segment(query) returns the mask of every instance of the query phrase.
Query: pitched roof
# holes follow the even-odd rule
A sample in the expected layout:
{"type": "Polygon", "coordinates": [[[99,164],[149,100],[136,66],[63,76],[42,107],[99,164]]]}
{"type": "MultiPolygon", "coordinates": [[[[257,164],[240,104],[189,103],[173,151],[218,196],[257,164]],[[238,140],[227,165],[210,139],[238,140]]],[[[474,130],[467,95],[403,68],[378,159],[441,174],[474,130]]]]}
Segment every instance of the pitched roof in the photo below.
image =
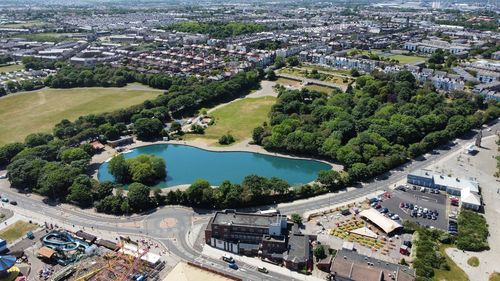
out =
{"type": "Polygon", "coordinates": [[[386,233],[388,234],[399,228],[402,228],[402,225],[397,222],[386,217],[379,212],[374,209],[370,208],[371,209],[364,210],[358,215],[367,219],[380,228],[386,233]]]}

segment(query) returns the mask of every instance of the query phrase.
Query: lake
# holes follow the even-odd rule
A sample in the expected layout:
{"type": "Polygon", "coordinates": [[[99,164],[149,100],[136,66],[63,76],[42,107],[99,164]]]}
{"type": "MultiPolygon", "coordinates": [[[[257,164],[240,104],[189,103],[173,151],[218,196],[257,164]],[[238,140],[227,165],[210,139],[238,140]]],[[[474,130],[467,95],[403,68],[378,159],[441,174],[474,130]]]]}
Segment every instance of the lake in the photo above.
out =
{"type": "MultiPolygon", "coordinates": [[[[296,185],[308,183],[315,180],[320,170],[330,170],[331,166],[325,163],[319,161],[288,158],[249,152],[218,152],[210,151],[186,145],[170,144],[158,144],[135,148],[130,152],[124,154],[125,159],[130,158],[143,154],[151,154],[162,158],[166,161],[167,179],[157,184],[157,187],[169,187],[184,184],[190,184],[200,178],[209,181],[211,185],[220,185],[224,180],[228,180],[234,183],[241,183],[245,176],[252,174],[268,177],[274,176],[286,180],[292,185],[296,185]]],[[[106,162],[100,166],[98,173],[98,178],[100,181],[109,180],[114,180],[113,176],[108,173],[108,163],[106,162]]]]}

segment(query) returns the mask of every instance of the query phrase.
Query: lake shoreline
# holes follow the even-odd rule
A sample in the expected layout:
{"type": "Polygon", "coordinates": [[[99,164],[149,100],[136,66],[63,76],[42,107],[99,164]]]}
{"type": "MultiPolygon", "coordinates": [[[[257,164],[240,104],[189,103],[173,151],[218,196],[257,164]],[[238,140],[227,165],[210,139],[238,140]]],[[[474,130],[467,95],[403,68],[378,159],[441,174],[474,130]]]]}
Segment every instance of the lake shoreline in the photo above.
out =
{"type": "MultiPolygon", "coordinates": [[[[257,145],[250,144],[250,139],[248,139],[230,146],[215,147],[198,140],[182,141],[176,141],[172,140],[168,141],[158,141],[148,142],[136,140],[134,143],[123,147],[124,151],[118,153],[115,149],[108,147],[101,153],[94,156],[91,163],[99,165],[93,174],[92,177],[98,180],[98,174],[100,166],[114,156],[123,153],[127,153],[132,151],[137,148],[158,145],[167,145],[169,144],[187,146],[209,152],[230,152],[253,153],[266,156],[270,156],[287,159],[312,161],[328,165],[335,170],[341,170],[343,167],[339,165],[323,160],[279,153],[270,152],[257,145]]],[[[184,190],[191,184],[182,184],[178,185],[161,187],[161,191],[184,190]]]]}

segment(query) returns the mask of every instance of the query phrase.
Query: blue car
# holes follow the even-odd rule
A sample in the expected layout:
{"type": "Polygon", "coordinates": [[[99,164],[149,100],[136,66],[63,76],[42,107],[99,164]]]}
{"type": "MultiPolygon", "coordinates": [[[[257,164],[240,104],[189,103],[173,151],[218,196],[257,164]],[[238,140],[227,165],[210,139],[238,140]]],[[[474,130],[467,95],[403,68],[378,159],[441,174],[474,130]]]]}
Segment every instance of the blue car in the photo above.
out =
{"type": "Polygon", "coordinates": [[[232,269],[237,270],[238,268],[237,264],[235,263],[228,263],[228,267],[232,269]]]}

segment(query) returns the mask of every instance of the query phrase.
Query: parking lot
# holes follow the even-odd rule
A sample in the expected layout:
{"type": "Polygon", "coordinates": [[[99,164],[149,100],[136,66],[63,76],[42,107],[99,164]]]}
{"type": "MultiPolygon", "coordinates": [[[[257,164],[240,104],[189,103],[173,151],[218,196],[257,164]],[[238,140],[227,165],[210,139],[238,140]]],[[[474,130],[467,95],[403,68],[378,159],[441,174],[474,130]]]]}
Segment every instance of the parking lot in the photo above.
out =
{"type": "Polygon", "coordinates": [[[442,190],[439,195],[428,192],[421,192],[419,188],[417,190],[413,190],[410,188],[405,191],[397,190],[393,191],[390,198],[384,200],[381,204],[385,208],[389,209],[389,213],[397,214],[403,220],[410,220],[424,226],[430,226],[444,230],[448,230],[447,200],[447,196],[442,190]],[[430,216],[425,217],[425,216],[422,212],[422,216],[411,216],[412,211],[410,208],[400,207],[401,203],[415,206],[415,205],[422,208],[422,210],[427,209],[427,213],[436,210],[438,216],[434,215],[435,220],[430,216]]]}

